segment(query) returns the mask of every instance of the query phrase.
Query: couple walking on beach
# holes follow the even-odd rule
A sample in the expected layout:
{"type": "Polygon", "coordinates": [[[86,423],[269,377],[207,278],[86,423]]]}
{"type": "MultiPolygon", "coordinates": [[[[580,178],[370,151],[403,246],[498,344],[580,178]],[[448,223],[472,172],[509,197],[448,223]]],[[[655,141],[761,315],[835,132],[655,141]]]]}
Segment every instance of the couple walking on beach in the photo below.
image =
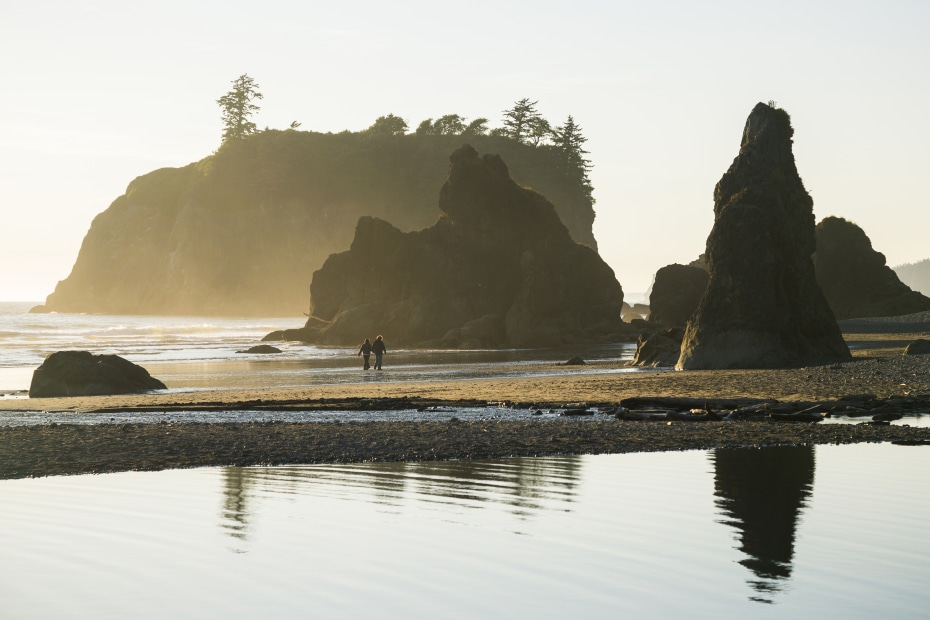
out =
{"type": "Polygon", "coordinates": [[[367,337],[361,346],[357,355],[363,356],[364,362],[364,370],[368,370],[370,367],[369,359],[372,352],[376,353],[374,367],[377,370],[382,370],[382,361],[384,353],[386,353],[386,348],[382,336],[378,335],[373,344],[367,337]]]}

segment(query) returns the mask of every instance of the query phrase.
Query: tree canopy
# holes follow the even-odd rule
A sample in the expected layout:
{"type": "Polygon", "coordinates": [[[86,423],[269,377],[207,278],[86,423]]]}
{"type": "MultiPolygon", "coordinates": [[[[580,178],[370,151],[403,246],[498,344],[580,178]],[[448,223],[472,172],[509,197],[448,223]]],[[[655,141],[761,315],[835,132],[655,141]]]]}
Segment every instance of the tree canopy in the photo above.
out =
{"type": "Polygon", "coordinates": [[[568,116],[565,123],[554,128],[537,110],[537,102],[524,97],[503,113],[502,127],[489,129],[487,118],[477,118],[466,125],[466,119],[457,114],[448,114],[435,120],[428,118],[421,122],[415,130],[416,135],[454,135],[469,136],[486,135],[508,139],[537,148],[552,149],[560,162],[560,168],[565,177],[578,185],[593,205],[593,188],[588,174],[592,165],[583,146],[587,139],[572,116],[568,116]]]}
{"type": "Polygon", "coordinates": [[[516,102],[512,108],[504,111],[503,122],[503,134],[519,142],[527,142],[534,131],[534,126],[536,126],[543,120],[536,108],[537,102],[525,98],[516,102]]]}
{"type": "Polygon", "coordinates": [[[565,174],[581,186],[593,204],[594,200],[592,193],[593,189],[588,174],[593,165],[585,156],[589,152],[583,149],[583,145],[588,139],[581,134],[581,129],[570,114],[565,123],[551,132],[552,147],[558,155],[565,174]]]}
{"type": "Polygon", "coordinates": [[[258,90],[259,86],[248,74],[243,74],[232,82],[233,88],[217,100],[217,104],[221,107],[222,112],[221,116],[224,128],[222,138],[224,142],[230,139],[238,139],[256,132],[256,124],[249,119],[261,108],[253,101],[264,98],[258,90]]]}
{"type": "Polygon", "coordinates": [[[408,129],[408,124],[404,119],[393,114],[389,113],[388,115],[379,117],[376,120],[366,131],[373,135],[381,135],[385,136],[394,135],[404,135],[408,129]]]}

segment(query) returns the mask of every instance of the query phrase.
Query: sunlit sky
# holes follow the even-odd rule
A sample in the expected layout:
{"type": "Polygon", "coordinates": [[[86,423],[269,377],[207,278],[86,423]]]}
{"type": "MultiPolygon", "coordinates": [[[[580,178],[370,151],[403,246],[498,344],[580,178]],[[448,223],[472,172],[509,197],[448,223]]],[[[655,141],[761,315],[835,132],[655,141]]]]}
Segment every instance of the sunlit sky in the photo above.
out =
{"type": "Polygon", "coordinates": [[[379,116],[394,112],[414,127],[423,119],[453,113],[501,124],[502,111],[523,97],[538,101],[538,110],[555,125],[571,114],[588,138],[597,213],[594,231],[601,251],[628,295],[646,291],[657,268],[673,262],[689,262],[702,252],[713,221],[713,187],[736,155],[745,118],[756,102],[774,100],[792,116],[798,169],[814,201],[816,219],[836,214],[859,223],[891,265],[930,258],[930,2],[783,1],[776,3],[721,1],[610,2],[545,0],[522,2],[474,0],[468,3],[405,1],[305,2],[38,0],[0,3],[0,205],[4,221],[0,251],[0,300],[42,301],[69,273],[90,223],[137,177],[159,167],[187,165],[214,152],[222,132],[217,100],[243,72],[255,78],[263,95],[257,126],[283,129],[296,119],[309,131],[364,130],[379,116]]]}

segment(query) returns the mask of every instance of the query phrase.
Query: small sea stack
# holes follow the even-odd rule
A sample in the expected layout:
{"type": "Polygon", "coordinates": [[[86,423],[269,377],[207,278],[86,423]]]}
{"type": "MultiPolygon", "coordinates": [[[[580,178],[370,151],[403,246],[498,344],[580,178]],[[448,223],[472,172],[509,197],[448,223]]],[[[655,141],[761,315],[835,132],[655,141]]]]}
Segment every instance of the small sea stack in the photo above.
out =
{"type": "Polygon", "coordinates": [[[852,357],[817,281],[811,257],[816,248],[813,203],[799,176],[792,151],[793,130],[787,112],[759,102],[746,121],[739,153],[715,188],[715,222],[706,244],[706,259],[709,275],[707,290],[687,325],[677,369],[781,368],[852,357]]]}
{"type": "Polygon", "coordinates": [[[919,292],[913,290],[901,281],[893,269],[887,266],[885,256],[872,248],[871,241],[862,228],[854,223],[840,217],[827,217],[816,225],[817,250],[813,257],[817,280],[837,320],[871,317],[898,316],[930,310],[930,299],[919,292]]]}
{"type": "Polygon", "coordinates": [[[707,287],[708,273],[706,269],[691,265],[672,264],[661,268],[656,273],[649,299],[649,321],[656,324],[675,327],[684,327],[698,305],[707,287]]]}

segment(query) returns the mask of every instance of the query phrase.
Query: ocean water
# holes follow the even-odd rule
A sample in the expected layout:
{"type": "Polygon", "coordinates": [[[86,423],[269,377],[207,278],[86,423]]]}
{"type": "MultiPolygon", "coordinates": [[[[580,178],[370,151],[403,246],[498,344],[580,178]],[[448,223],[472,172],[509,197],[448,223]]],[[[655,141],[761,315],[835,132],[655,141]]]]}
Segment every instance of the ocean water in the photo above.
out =
{"type": "MultiPolygon", "coordinates": [[[[628,344],[537,350],[393,350],[389,334],[384,335],[389,348],[383,373],[362,373],[357,348],[319,347],[291,342],[270,343],[282,350],[281,354],[259,355],[242,353],[272,331],[301,326],[302,317],[233,319],[225,318],[100,315],[79,314],[31,314],[27,311],[36,303],[0,302],[0,393],[6,398],[24,398],[34,371],[50,353],[62,350],[86,350],[98,354],[116,354],[146,368],[150,374],[165,383],[169,391],[241,388],[324,386],[381,381],[424,381],[444,379],[544,375],[552,372],[552,362],[563,362],[576,354],[604,364],[560,368],[559,373],[640,372],[622,366],[635,353],[635,345],[628,344]],[[507,362],[507,370],[502,372],[498,362],[507,362]]],[[[360,334],[359,341],[374,335],[360,334]]]]}
{"type": "Polygon", "coordinates": [[[627,618],[895,618],[926,618],[930,603],[930,538],[925,534],[930,517],[930,448],[865,444],[859,445],[439,462],[202,469],[0,481],[0,616],[7,618],[627,618]]]}

